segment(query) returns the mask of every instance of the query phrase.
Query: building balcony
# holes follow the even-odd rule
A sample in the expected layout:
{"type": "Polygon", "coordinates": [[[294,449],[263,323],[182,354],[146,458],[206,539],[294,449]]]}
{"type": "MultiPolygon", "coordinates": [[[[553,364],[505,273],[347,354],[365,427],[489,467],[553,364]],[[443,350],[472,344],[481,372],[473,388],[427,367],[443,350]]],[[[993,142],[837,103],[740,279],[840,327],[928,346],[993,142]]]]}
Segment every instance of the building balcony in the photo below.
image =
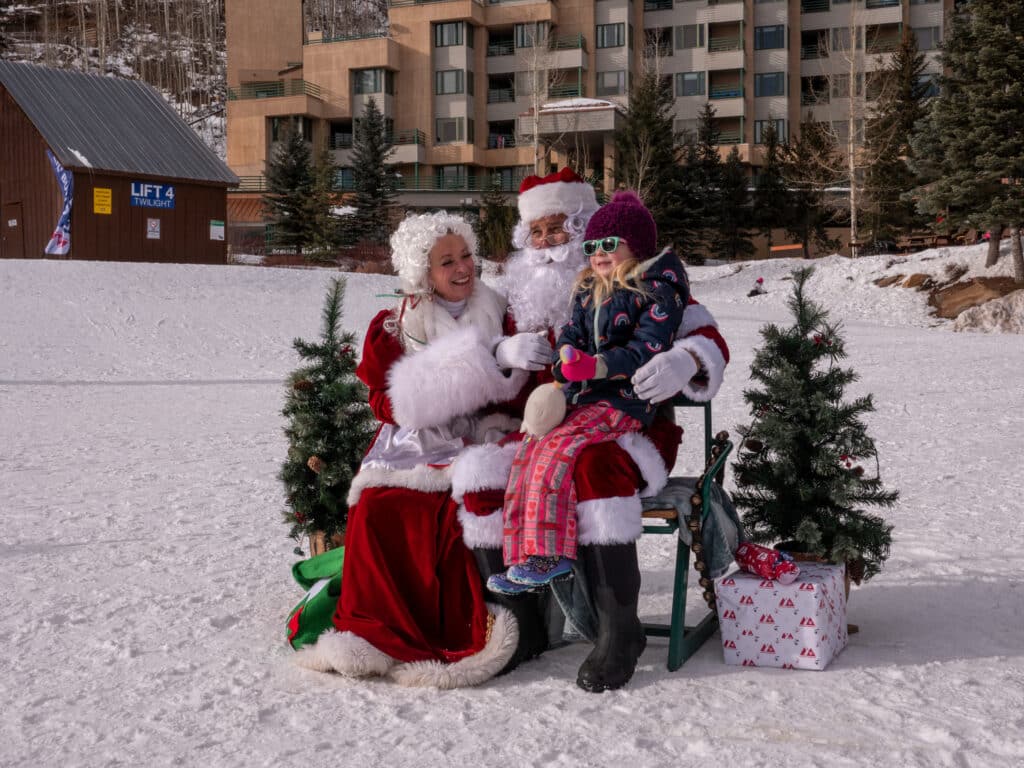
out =
{"type": "Polygon", "coordinates": [[[252,175],[248,176],[238,176],[239,182],[237,186],[228,189],[232,192],[264,192],[268,191],[266,179],[265,175],[252,175]]]}
{"type": "Polygon", "coordinates": [[[229,101],[300,96],[308,96],[319,99],[324,99],[322,90],[319,85],[300,79],[263,81],[246,82],[227,89],[229,101]]]}
{"type": "Polygon", "coordinates": [[[504,41],[493,42],[488,44],[486,54],[488,57],[511,56],[515,54],[515,49],[514,40],[502,40],[504,41]]]}
{"type": "Polygon", "coordinates": [[[508,134],[489,134],[487,141],[487,149],[497,149],[514,148],[516,145],[516,139],[514,135],[508,134]]]}
{"type": "Polygon", "coordinates": [[[708,53],[718,53],[722,52],[743,50],[743,39],[739,36],[725,36],[721,37],[713,37],[708,40],[708,53]]]}
{"type": "Polygon", "coordinates": [[[589,60],[586,40],[582,34],[552,37],[548,38],[548,49],[552,52],[548,66],[553,69],[587,69],[589,60]]]}
{"type": "Polygon", "coordinates": [[[378,38],[384,38],[388,37],[388,31],[380,31],[369,33],[328,37],[323,37],[322,33],[314,32],[310,32],[305,45],[315,45],[378,38]]]}
{"type": "Polygon", "coordinates": [[[830,9],[830,0],[801,0],[801,13],[809,13],[828,12],[830,9]]]}
{"type": "Polygon", "coordinates": [[[644,0],[644,12],[649,12],[665,10],[671,10],[673,7],[673,0],[644,0]]]}
{"type": "Polygon", "coordinates": [[[492,88],[487,91],[487,104],[500,103],[509,103],[515,101],[515,88],[492,88]]]}
{"type": "MultiPolygon", "coordinates": [[[[602,133],[619,129],[622,123],[621,108],[610,102],[605,105],[576,107],[572,106],[560,107],[553,105],[541,111],[536,123],[536,130],[539,136],[560,136],[564,134],[597,132],[602,133]]],[[[531,137],[535,129],[535,121],[532,113],[517,117],[517,131],[520,136],[531,137]]]]}
{"type": "Polygon", "coordinates": [[[548,89],[548,97],[553,99],[558,98],[564,98],[581,97],[585,96],[585,84],[581,83],[563,83],[550,86],[548,89]]]}
{"type": "Polygon", "coordinates": [[[709,89],[709,99],[713,100],[726,99],[738,99],[743,97],[743,88],[741,83],[711,86],[709,89]]]}
{"type": "MultiPolygon", "coordinates": [[[[426,134],[418,129],[411,129],[385,135],[385,143],[393,148],[387,163],[420,163],[424,162],[426,147],[426,134]]],[[[333,151],[335,162],[341,166],[350,166],[352,162],[353,134],[337,133],[331,139],[330,146],[333,151]]]]}

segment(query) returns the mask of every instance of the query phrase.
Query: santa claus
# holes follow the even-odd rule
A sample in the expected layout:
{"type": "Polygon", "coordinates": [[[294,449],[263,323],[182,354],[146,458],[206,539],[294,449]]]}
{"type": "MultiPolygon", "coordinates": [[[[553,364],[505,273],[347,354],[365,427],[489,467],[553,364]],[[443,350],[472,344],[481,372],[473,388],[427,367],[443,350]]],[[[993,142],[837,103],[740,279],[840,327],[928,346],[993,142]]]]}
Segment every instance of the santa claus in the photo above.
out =
{"type": "MultiPolygon", "coordinates": [[[[577,685],[591,692],[620,688],[629,681],[647,641],[637,614],[640,579],[636,543],[642,531],[641,497],[658,493],[675,461],[681,431],[674,423],[671,408],[666,405],[648,431],[586,448],[578,459],[573,475],[577,503],[580,583],[585,583],[597,621],[595,646],[578,671],[577,685]]],[[[518,205],[520,219],[512,238],[517,251],[506,266],[509,309],[504,338],[495,349],[495,358],[504,369],[533,371],[530,388],[549,380],[554,336],[567,320],[574,278],[586,264],[581,247],[587,223],[598,208],[593,187],[567,168],[545,177],[530,176],[521,184],[518,205]]],[[[718,392],[729,357],[729,350],[710,313],[691,296],[674,346],[639,369],[631,381],[638,396],[661,404],[680,391],[694,401],[708,401],[718,392]]],[[[466,545],[471,548],[483,578],[505,569],[502,560],[502,503],[516,445],[511,441],[467,448],[453,465],[452,490],[466,545]]],[[[509,667],[545,651],[550,637],[545,625],[547,593],[500,598],[518,619],[519,645],[509,667]]]]}

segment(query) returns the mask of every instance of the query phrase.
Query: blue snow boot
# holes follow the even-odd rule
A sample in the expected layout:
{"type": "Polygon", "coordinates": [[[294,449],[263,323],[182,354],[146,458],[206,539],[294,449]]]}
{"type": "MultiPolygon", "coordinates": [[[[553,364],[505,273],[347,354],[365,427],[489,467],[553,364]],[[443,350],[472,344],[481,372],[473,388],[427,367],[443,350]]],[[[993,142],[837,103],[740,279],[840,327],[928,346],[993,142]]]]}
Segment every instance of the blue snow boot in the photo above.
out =
{"type": "Polygon", "coordinates": [[[494,574],[488,577],[486,584],[487,589],[494,593],[505,595],[517,595],[530,592],[538,589],[538,585],[526,584],[512,581],[507,577],[507,572],[494,574]]]}
{"type": "Polygon", "coordinates": [[[526,562],[510,566],[507,572],[507,579],[515,583],[537,587],[546,585],[556,578],[567,575],[572,572],[573,561],[565,557],[549,557],[536,555],[527,557],[526,562]]]}

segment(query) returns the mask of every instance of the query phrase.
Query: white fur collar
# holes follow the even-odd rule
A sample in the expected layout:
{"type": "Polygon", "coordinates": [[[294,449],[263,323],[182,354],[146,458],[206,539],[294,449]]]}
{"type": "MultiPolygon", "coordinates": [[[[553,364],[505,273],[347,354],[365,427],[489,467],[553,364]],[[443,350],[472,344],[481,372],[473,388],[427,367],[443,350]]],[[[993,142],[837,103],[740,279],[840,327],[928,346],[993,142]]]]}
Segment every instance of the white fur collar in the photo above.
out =
{"type": "Polygon", "coordinates": [[[457,320],[438,302],[434,301],[430,295],[406,299],[401,314],[400,326],[402,344],[407,351],[412,352],[421,350],[432,341],[452,331],[462,328],[472,328],[483,342],[501,336],[507,304],[501,296],[478,280],[468,301],[466,308],[457,320]]]}

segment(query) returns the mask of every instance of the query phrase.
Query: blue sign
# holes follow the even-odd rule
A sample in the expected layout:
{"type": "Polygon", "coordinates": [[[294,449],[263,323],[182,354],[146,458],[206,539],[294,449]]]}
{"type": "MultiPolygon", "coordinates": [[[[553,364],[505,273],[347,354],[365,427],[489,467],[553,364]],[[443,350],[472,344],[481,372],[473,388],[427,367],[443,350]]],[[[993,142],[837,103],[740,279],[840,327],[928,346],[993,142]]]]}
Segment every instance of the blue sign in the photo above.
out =
{"type": "Polygon", "coordinates": [[[174,209],[175,191],[174,186],[142,182],[131,182],[131,206],[138,207],[168,209],[174,209]]]}
{"type": "Polygon", "coordinates": [[[63,200],[61,213],[54,231],[44,250],[46,255],[67,255],[70,249],[70,218],[73,199],[73,174],[64,168],[48,148],[46,153],[60,188],[63,200]]]}

